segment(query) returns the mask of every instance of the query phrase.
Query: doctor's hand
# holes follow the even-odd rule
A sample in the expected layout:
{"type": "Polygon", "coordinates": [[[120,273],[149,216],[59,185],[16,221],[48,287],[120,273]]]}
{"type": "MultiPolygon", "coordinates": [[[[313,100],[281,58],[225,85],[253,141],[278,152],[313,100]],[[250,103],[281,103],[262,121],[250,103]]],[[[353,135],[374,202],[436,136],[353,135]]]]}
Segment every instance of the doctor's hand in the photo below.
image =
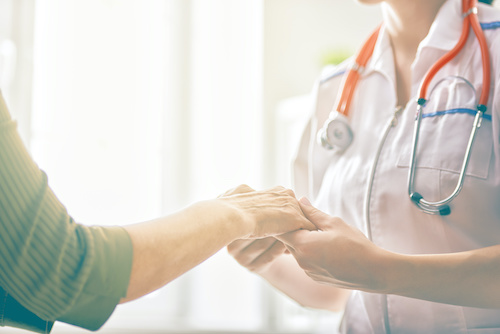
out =
{"type": "Polygon", "coordinates": [[[263,238],[301,229],[313,230],[317,227],[309,221],[304,215],[293,191],[282,187],[276,187],[262,191],[256,191],[248,186],[242,185],[219,196],[217,200],[222,202],[237,213],[238,221],[242,221],[245,232],[240,238],[263,238]]]}
{"type": "Polygon", "coordinates": [[[227,246],[228,253],[235,258],[236,261],[241,265],[254,273],[261,274],[267,270],[277,258],[281,256],[287,250],[284,244],[273,237],[266,237],[268,238],[256,239],[241,239],[233,242],[227,246]]]}
{"type": "Polygon", "coordinates": [[[288,233],[275,237],[285,244],[307,275],[316,281],[343,288],[377,292],[383,291],[386,280],[384,278],[388,271],[384,266],[386,256],[390,253],[375,245],[359,230],[347,224],[339,218],[330,216],[313,207],[307,199],[303,197],[300,201],[301,207],[306,217],[317,226],[319,230],[313,231],[302,230],[288,233]]]}

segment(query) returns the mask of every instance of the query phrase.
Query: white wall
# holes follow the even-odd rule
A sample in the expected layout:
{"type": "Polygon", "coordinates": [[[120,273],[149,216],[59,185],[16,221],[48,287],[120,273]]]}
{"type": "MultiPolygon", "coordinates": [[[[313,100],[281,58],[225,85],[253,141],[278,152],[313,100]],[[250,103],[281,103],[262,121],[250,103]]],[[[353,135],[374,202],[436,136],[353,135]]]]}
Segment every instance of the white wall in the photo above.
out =
{"type": "Polygon", "coordinates": [[[278,104],[284,99],[309,93],[323,66],[323,58],[330,52],[347,50],[354,53],[368,34],[381,20],[379,6],[369,6],[361,5],[353,0],[270,0],[264,2],[265,9],[264,16],[264,106],[267,117],[266,128],[264,132],[266,145],[265,168],[269,169],[273,168],[278,172],[266,180],[269,185],[278,181],[284,182],[282,166],[282,161],[276,161],[275,142],[274,134],[280,125],[276,123],[275,117],[278,104]]]}
{"type": "Polygon", "coordinates": [[[30,138],[31,114],[32,90],[33,62],[33,38],[34,16],[34,0],[0,0],[0,87],[8,104],[10,105],[12,113],[18,121],[18,129],[25,144],[29,146],[30,138]]]}

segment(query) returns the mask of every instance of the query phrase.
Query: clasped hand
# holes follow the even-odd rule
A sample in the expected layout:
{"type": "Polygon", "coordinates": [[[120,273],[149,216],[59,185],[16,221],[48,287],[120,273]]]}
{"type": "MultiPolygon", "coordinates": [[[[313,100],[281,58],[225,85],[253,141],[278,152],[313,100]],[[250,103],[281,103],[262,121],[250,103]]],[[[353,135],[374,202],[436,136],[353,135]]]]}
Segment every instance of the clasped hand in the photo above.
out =
{"type": "Polygon", "coordinates": [[[307,219],[302,212],[301,208],[292,190],[281,187],[277,187],[267,190],[261,191],[257,191],[245,185],[241,185],[234,189],[229,190],[218,198],[225,206],[231,208],[232,212],[236,212],[237,220],[242,222],[245,232],[242,238],[261,238],[278,235],[295,230],[304,229],[313,230],[317,227],[307,219]]]}
{"type": "MultiPolygon", "coordinates": [[[[315,281],[343,288],[370,291],[383,291],[386,280],[383,278],[389,272],[384,265],[388,252],[378,247],[368,240],[362,232],[346,223],[339,218],[330,216],[313,207],[307,199],[303,198],[299,203],[302,215],[314,224],[314,228],[303,228],[265,238],[236,240],[228,246],[228,252],[242,265],[248,269],[259,274],[265,274],[275,260],[288,250],[295,258],[302,269],[315,281]]],[[[278,219],[276,224],[288,224],[284,219],[278,219]]],[[[276,232],[278,227],[273,227],[276,232]]],[[[276,216],[268,218],[276,219],[276,216]]],[[[250,191],[251,187],[245,190],[250,191]]]]}
{"type": "Polygon", "coordinates": [[[304,271],[313,279],[320,282],[343,288],[360,290],[372,292],[381,292],[385,290],[386,282],[385,276],[391,274],[386,262],[390,253],[372,243],[360,230],[345,223],[342,219],[330,216],[323,212],[313,207],[306,198],[300,200],[302,210],[307,218],[317,226],[317,230],[311,231],[302,230],[288,233],[275,237],[286,245],[304,271]]]}

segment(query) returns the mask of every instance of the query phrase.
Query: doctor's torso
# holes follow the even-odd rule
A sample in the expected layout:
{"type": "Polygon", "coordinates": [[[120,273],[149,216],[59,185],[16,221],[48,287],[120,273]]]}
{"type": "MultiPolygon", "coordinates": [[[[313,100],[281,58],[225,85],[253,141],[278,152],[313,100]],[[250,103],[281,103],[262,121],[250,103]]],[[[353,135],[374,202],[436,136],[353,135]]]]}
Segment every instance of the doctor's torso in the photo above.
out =
{"type": "MultiPolygon", "coordinates": [[[[480,6],[479,18],[489,43],[492,65],[492,85],[488,110],[474,142],[463,188],[458,196],[450,204],[451,212],[448,216],[431,215],[421,212],[410,200],[408,194],[408,175],[416,107],[416,96],[421,81],[429,67],[454,46],[459,37],[462,23],[459,0],[449,0],[443,5],[427,37],[421,44],[412,68],[412,98],[399,112],[396,103],[394,63],[389,38],[383,27],[373,54],[356,88],[349,111],[349,122],[354,134],[352,144],[344,151],[324,149],[316,140],[316,135],[331,111],[349,61],[335,68],[325,70],[315,89],[315,109],[302,140],[295,165],[296,193],[308,195],[320,209],[332,215],[338,216],[362,230],[378,245],[391,251],[408,254],[426,254],[456,252],[500,244],[500,89],[497,84],[500,73],[500,23],[500,12],[487,6],[480,6]]],[[[440,70],[428,88],[432,94],[424,110],[417,152],[417,164],[414,188],[428,200],[440,200],[451,194],[456,186],[474,118],[468,110],[475,108],[474,89],[478,98],[482,88],[482,63],[477,41],[471,33],[463,52],[440,70]]],[[[487,329],[500,332],[500,311],[459,307],[395,296],[385,296],[355,292],[349,301],[343,323],[344,331],[356,333],[384,332],[401,333],[476,333],[487,329]]]]}

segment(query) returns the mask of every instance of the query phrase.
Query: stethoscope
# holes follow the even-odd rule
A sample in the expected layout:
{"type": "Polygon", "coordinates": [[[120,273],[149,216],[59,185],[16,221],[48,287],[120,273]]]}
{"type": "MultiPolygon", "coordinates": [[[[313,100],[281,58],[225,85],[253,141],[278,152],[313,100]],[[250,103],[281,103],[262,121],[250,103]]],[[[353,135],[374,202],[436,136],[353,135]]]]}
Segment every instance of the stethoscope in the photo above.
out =
{"type": "MultiPolygon", "coordinates": [[[[451,211],[449,204],[461,191],[464,181],[473,143],[476,136],[477,129],[480,128],[483,116],[486,111],[490,90],[490,57],[487,42],[477,17],[477,0],[462,0],[463,20],[463,26],[461,36],[455,47],[439,59],[427,72],[421,84],[418,96],[408,181],[408,193],[412,202],[425,213],[433,214],[448,215],[451,211]],[[482,57],[483,86],[479,101],[476,107],[476,114],[456,186],[452,193],[444,199],[437,201],[426,201],[421,194],[415,191],[414,186],[416,167],[416,154],[424,106],[428,103],[427,92],[430,82],[441,68],[455,58],[465,45],[469,35],[471,26],[479,43],[482,57]]],[[[365,42],[356,56],[354,64],[345,74],[333,109],[325,123],[318,133],[318,142],[325,148],[329,150],[335,149],[341,151],[345,150],[351,143],[353,139],[353,133],[347,118],[350,105],[356,85],[366,65],[373,53],[378,36],[381,27],[378,27],[365,42]]]]}

